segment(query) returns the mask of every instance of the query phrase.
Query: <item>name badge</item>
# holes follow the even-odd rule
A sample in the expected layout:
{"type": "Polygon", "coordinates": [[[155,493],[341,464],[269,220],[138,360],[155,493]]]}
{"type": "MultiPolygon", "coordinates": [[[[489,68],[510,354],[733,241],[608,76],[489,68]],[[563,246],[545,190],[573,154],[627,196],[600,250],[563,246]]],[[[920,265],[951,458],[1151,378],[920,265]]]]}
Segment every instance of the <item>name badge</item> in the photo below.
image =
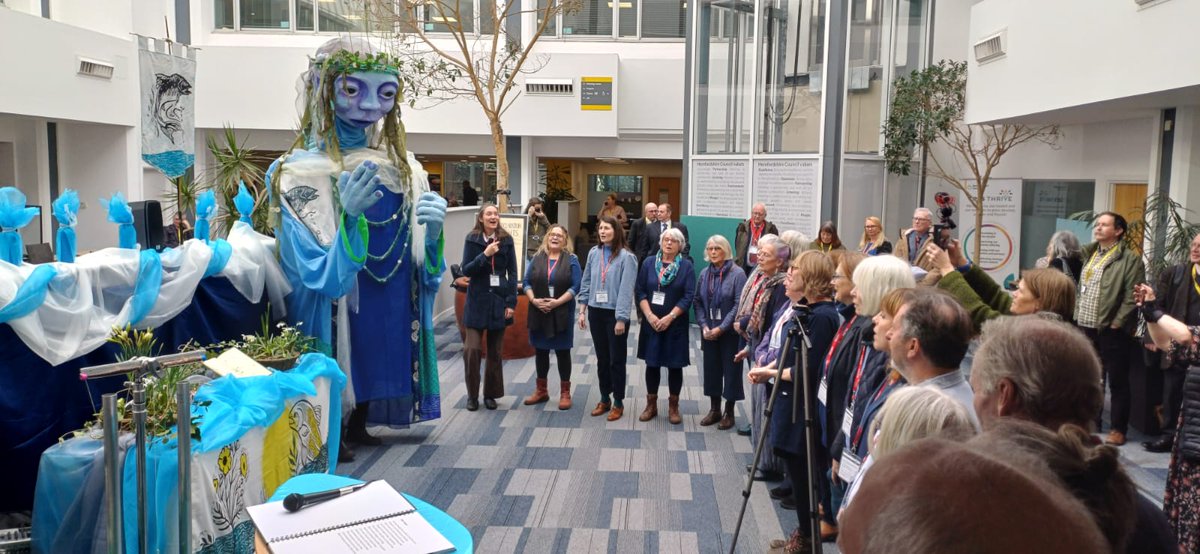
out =
{"type": "Polygon", "coordinates": [[[601,304],[605,304],[609,303],[609,295],[608,291],[597,291],[595,295],[595,299],[596,303],[601,304]]]}
{"type": "Polygon", "coordinates": [[[843,422],[841,429],[842,433],[848,437],[849,437],[851,430],[853,419],[853,412],[849,407],[844,411],[843,422]]]}
{"type": "Polygon", "coordinates": [[[769,347],[773,349],[777,349],[781,348],[782,332],[778,333],[772,333],[770,342],[769,347]]]}
{"type": "Polygon", "coordinates": [[[759,250],[757,246],[755,245],[750,245],[749,249],[749,253],[753,255],[757,255],[759,250]]]}
{"type": "Polygon", "coordinates": [[[827,380],[823,378],[820,383],[817,397],[819,401],[822,405],[827,405],[827,380]]]}
{"type": "Polygon", "coordinates": [[[856,480],[860,471],[861,461],[858,456],[848,450],[844,450],[839,463],[838,476],[843,482],[852,483],[856,480]]]}
{"type": "Polygon", "coordinates": [[[500,287],[500,276],[494,274],[490,276],[489,281],[491,287],[500,287]]]}
{"type": "Polygon", "coordinates": [[[665,304],[665,293],[661,291],[657,291],[652,294],[651,304],[657,306],[661,306],[665,304]]]}
{"type": "Polygon", "coordinates": [[[1086,286],[1081,286],[1080,289],[1080,294],[1083,294],[1087,292],[1088,287],[1086,286]]]}
{"type": "Polygon", "coordinates": [[[722,311],[719,309],[713,309],[710,313],[710,320],[718,321],[722,319],[722,311]]]}
{"type": "Polygon", "coordinates": [[[555,289],[556,288],[552,285],[548,287],[548,293],[550,297],[556,298],[555,289]]]}

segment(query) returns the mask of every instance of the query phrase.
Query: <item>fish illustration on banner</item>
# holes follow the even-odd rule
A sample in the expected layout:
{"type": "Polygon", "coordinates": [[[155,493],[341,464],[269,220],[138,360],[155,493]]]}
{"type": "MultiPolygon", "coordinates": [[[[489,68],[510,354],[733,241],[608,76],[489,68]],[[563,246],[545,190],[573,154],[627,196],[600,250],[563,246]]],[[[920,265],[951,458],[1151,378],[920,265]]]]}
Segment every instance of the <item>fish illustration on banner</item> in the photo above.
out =
{"type": "Polygon", "coordinates": [[[176,178],[185,173],[194,163],[195,139],[195,114],[194,89],[196,68],[195,50],[182,44],[139,36],[141,109],[142,159],[170,178],[176,178]]]}

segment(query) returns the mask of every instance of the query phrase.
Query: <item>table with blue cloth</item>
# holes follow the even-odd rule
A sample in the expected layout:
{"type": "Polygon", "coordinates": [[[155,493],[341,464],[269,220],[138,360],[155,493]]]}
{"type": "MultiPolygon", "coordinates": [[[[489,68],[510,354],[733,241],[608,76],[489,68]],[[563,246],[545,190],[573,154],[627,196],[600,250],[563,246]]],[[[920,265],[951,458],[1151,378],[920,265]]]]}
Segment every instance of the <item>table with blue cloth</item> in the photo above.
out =
{"type": "MultiPolygon", "coordinates": [[[[111,344],[54,367],[30,350],[8,325],[0,325],[0,453],[0,471],[10,483],[0,498],[0,511],[32,510],[38,463],[43,451],[65,434],[81,428],[98,411],[101,395],[121,389],[125,381],[120,376],[81,382],[78,374],[81,368],[115,361],[116,346],[111,344]]],[[[164,353],[174,352],[190,339],[206,344],[235,339],[242,335],[255,333],[267,308],[266,294],[258,304],[248,301],[224,277],[214,276],[201,280],[191,303],[185,310],[153,331],[164,353]]]]}
{"type": "MultiPolygon", "coordinates": [[[[473,552],[473,539],[466,527],[445,512],[411,495],[404,494],[422,516],[455,547],[454,552],[458,554],[469,554],[473,552]]],[[[268,502],[281,501],[291,493],[312,493],[330,490],[363,483],[363,481],[347,477],[322,473],[299,475],[290,479],[280,486],[270,498],[268,502]]],[[[260,535],[256,534],[256,552],[268,554],[269,550],[260,535]]]]}

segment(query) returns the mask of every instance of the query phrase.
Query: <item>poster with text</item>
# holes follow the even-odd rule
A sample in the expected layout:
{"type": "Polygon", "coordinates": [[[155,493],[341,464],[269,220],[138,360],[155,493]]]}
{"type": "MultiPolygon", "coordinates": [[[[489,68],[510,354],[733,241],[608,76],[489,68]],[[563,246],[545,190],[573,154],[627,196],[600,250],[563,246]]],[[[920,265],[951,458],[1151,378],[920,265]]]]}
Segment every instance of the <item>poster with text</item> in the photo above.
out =
{"type": "MultiPolygon", "coordinates": [[[[1018,179],[991,179],[985,191],[983,210],[982,230],[975,229],[975,210],[963,194],[959,193],[958,235],[965,253],[970,260],[988,273],[997,283],[1002,285],[1019,280],[1020,260],[1019,252],[1022,202],[1022,181],[1018,179]],[[980,256],[978,260],[973,259],[975,232],[981,232],[980,256]]],[[[969,184],[973,195],[976,186],[972,180],[969,184]]]]}
{"type": "Polygon", "coordinates": [[[500,214],[500,226],[512,236],[516,255],[517,265],[517,274],[519,279],[523,278],[524,274],[524,267],[526,259],[526,252],[528,221],[528,215],[522,214],[500,214]]]}
{"type": "Polygon", "coordinates": [[[692,204],[690,215],[714,217],[726,217],[744,219],[748,213],[746,199],[748,192],[749,164],[748,160],[725,160],[697,159],[692,161],[689,177],[689,192],[692,204]]]}
{"type": "Polygon", "coordinates": [[[774,222],[781,232],[788,230],[797,230],[809,237],[815,237],[819,227],[819,207],[820,197],[817,182],[817,160],[788,160],[760,159],[755,162],[753,174],[753,201],[764,203],[767,209],[767,220],[774,222]]]}

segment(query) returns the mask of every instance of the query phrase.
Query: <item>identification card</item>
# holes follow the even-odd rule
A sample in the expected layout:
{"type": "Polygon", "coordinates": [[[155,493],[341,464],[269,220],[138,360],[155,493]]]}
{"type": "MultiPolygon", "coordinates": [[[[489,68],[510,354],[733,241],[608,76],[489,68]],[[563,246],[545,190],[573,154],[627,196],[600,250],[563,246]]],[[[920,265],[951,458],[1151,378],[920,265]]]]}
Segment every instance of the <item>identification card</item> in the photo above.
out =
{"type": "Polygon", "coordinates": [[[847,408],[844,413],[843,419],[843,423],[841,429],[842,433],[848,437],[849,437],[852,425],[853,419],[853,413],[851,409],[847,408]]]}
{"type": "Polygon", "coordinates": [[[609,303],[609,295],[608,291],[597,291],[595,295],[595,299],[596,303],[601,304],[605,304],[609,303]]]}
{"type": "Polygon", "coordinates": [[[722,312],[719,308],[711,310],[710,319],[711,320],[718,322],[722,319],[722,312]]]}
{"type": "Polygon", "coordinates": [[[552,298],[556,298],[555,289],[556,288],[552,285],[551,284],[548,288],[548,295],[552,298]]]}
{"type": "Polygon", "coordinates": [[[822,405],[827,405],[827,380],[823,378],[820,383],[817,397],[819,401],[822,405]]]}
{"type": "Polygon", "coordinates": [[[860,471],[861,461],[858,456],[848,450],[844,450],[839,463],[838,476],[843,482],[852,483],[856,480],[860,471]]]}
{"type": "Polygon", "coordinates": [[[657,291],[652,294],[651,304],[657,306],[661,306],[665,304],[665,292],[657,291]]]}
{"type": "Polygon", "coordinates": [[[777,333],[772,333],[770,342],[769,347],[773,349],[777,349],[781,348],[782,332],[777,333]]]}
{"type": "Polygon", "coordinates": [[[758,249],[757,245],[751,244],[753,245],[750,245],[748,250],[751,255],[757,255],[759,250],[758,249]]]}
{"type": "Polygon", "coordinates": [[[489,281],[491,287],[500,287],[500,276],[494,274],[490,276],[489,281]]]}
{"type": "Polygon", "coordinates": [[[1088,287],[1086,286],[1081,286],[1080,289],[1080,294],[1083,294],[1087,292],[1088,287]]]}

